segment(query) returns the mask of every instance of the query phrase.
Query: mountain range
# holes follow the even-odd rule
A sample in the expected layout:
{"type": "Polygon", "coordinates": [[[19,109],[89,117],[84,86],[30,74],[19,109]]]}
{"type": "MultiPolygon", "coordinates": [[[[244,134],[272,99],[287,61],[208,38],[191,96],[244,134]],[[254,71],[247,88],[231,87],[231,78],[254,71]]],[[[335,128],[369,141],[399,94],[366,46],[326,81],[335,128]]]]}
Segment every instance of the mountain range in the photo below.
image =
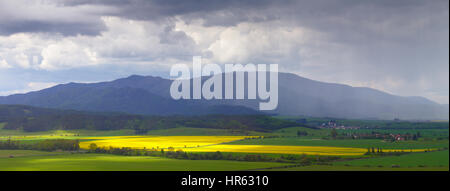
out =
{"type": "MultiPolygon", "coordinates": [[[[449,120],[449,106],[436,103],[422,97],[408,97],[392,95],[378,90],[362,87],[353,87],[341,84],[319,82],[288,73],[279,73],[279,99],[277,109],[270,111],[258,111],[259,100],[173,100],[170,95],[170,87],[172,80],[159,77],[134,75],[113,81],[94,83],[72,83],[62,84],[38,91],[7,96],[0,96],[0,104],[17,104],[48,108],[80,110],[81,111],[110,112],[120,112],[134,114],[157,115],[192,115],[215,114],[260,114],[323,117],[362,119],[392,119],[397,118],[411,120],[449,120]]],[[[207,77],[203,77],[203,82],[207,77]]]]}

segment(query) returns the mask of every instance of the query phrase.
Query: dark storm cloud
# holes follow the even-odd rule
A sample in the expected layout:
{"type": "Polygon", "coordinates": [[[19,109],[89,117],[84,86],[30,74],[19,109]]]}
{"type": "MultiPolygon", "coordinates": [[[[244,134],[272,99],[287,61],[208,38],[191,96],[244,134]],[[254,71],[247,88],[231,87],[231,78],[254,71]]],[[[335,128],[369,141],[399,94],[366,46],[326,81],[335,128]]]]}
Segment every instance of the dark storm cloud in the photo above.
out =
{"type": "MultiPolygon", "coordinates": [[[[336,28],[336,25],[344,24],[344,20],[338,18],[355,20],[359,24],[363,21],[377,21],[390,18],[395,15],[404,15],[403,12],[408,11],[417,7],[432,9],[440,8],[445,9],[449,2],[445,0],[428,1],[414,0],[379,0],[375,1],[361,0],[281,0],[277,1],[263,0],[230,0],[226,1],[222,0],[96,0],[92,1],[86,0],[61,0],[60,4],[66,6],[93,5],[98,5],[111,6],[116,8],[116,12],[110,14],[137,20],[153,20],[182,15],[184,19],[201,18],[205,20],[205,25],[223,25],[225,26],[234,25],[240,22],[248,21],[255,22],[276,19],[286,19],[295,20],[306,25],[317,25],[324,28],[336,28]]],[[[405,16],[415,16],[409,14],[405,16]]]]}
{"type": "Polygon", "coordinates": [[[245,1],[237,0],[231,0],[227,1],[221,0],[115,0],[111,1],[107,0],[98,0],[94,1],[80,0],[61,1],[61,3],[68,6],[92,4],[97,5],[106,5],[115,7],[119,10],[111,15],[137,20],[159,20],[182,15],[185,20],[201,18],[205,20],[205,25],[221,25],[226,26],[235,25],[243,21],[259,22],[270,19],[273,19],[270,12],[266,12],[260,15],[255,15],[254,11],[262,10],[272,6],[277,7],[280,5],[290,4],[294,1],[288,0],[273,1],[265,0],[249,0],[245,1]]]}
{"type": "Polygon", "coordinates": [[[66,36],[79,34],[86,35],[97,35],[106,28],[100,18],[102,16],[116,16],[136,20],[144,20],[163,21],[172,17],[181,15],[186,16],[185,19],[190,19],[205,18],[205,25],[234,25],[240,22],[247,21],[253,21],[253,22],[266,20],[269,17],[260,15],[248,16],[249,11],[269,6],[272,2],[265,0],[237,1],[199,0],[195,1],[189,0],[182,1],[166,0],[96,0],[92,1],[82,0],[62,0],[49,3],[47,1],[43,10],[43,5],[36,1],[34,5],[28,1],[22,1],[0,2],[0,35],[9,35],[17,33],[33,33],[40,32],[59,33],[66,36]],[[86,6],[92,7],[86,11],[86,6]],[[64,13],[70,15],[65,17],[64,13]],[[49,6],[54,9],[48,9],[49,6]]]}
{"type": "Polygon", "coordinates": [[[47,1],[37,1],[17,0],[15,1],[0,1],[0,35],[6,36],[18,33],[57,33],[65,36],[82,35],[99,35],[101,31],[105,30],[106,28],[100,16],[107,14],[111,8],[107,8],[104,6],[94,6],[90,5],[80,6],[63,6],[47,1]]]}
{"type": "Polygon", "coordinates": [[[259,0],[75,0],[40,1],[14,0],[16,1],[0,1],[0,37],[18,33],[58,33],[66,36],[83,35],[99,36],[105,38],[116,38],[116,35],[106,36],[102,32],[112,32],[121,28],[140,31],[139,27],[132,25],[126,25],[126,19],[144,21],[139,23],[151,23],[150,27],[142,29],[145,33],[141,39],[156,33],[155,41],[141,41],[132,33],[124,33],[130,42],[118,42],[109,50],[111,41],[106,40],[100,44],[93,44],[92,48],[105,48],[108,56],[117,59],[129,60],[142,54],[153,59],[162,57],[172,58],[182,55],[188,57],[195,53],[205,52],[214,56],[227,54],[219,52],[214,55],[209,48],[217,41],[231,42],[244,49],[242,58],[250,58],[242,62],[271,63],[278,60],[281,68],[318,80],[354,84],[369,82],[401,95],[437,95],[442,102],[448,103],[449,0],[283,0],[279,1],[259,0]],[[251,52],[254,44],[248,45],[232,41],[237,39],[245,41],[250,31],[260,31],[252,40],[261,41],[277,41],[267,43],[275,46],[251,52]],[[109,21],[116,28],[106,27],[102,16],[113,16],[122,21],[109,21]],[[231,36],[215,36],[208,33],[220,33],[238,31],[231,36]],[[258,34],[276,37],[258,39],[258,34]],[[293,47],[284,49],[280,48],[281,53],[277,55],[277,47],[293,47]],[[183,25],[178,22],[184,22],[187,28],[175,28],[183,25]],[[144,42],[149,43],[157,42],[146,47],[144,42]],[[138,44],[143,46],[134,50],[138,44]],[[286,34],[285,38],[277,37],[286,34]],[[192,32],[199,33],[192,36],[192,32]]]}
{"type": "MultiPolygon", "coordinates": [[[[7,35],[19,32],[59,32],[65,35],[83,34],[88,35],[98,35],[104,28],[99,16],[117,16],[135,20],[165,20],[179,15],[186,22],[195,19],[204,19],[204,26],[233,26],[242,22],[261,22],[275,20],[282,20],[291,24],[305,26],[325,31],[340,33],[349,33],[350,29],[361,34],[369,34],[373,33],[357,25],[363,25],[383,22],[383,21],[399,15],[406,17],[413,17],[435,9],[445,9],[448,5],[448,1],[390,0],[369,1],[359,0],[317,0],[313,1],[297,0],[282,0],[278,1],[260,0],[249,0],[245,1],[237,0],[226,1],[222,0],[92,0],[60,0],[54,5],[60,8],[75,8],[85,6],[99,6],[111,8],[107,11],[91,11],[87,13],[91,17],[81,22],[76,22],[69,20],[58,21],[42,19],[34,20],[29,18],[8,20],[0,18],[0,34],[7,35]],[[424,8],[429,10],[417,10],[417,8],[424,8]]],[[[18,10],[13,14],[29,14],[18,10]]],[[[345,40],[348,35],[343,35],[341,39],[345,40]]],[[[350,39],[354,39],[355,35],[350,35],[350,39]]]]}
{"type": "Polygon", "coordinates": [[[34,21],[12,21],[0,23],[0,35],[8,35],[25,32],[26,33],[56,33],[61,34],[65,36],[72,36],[80,34],[81,35],[88,35],[92,36],[97,35],[106,28],[103,22],[99,22],[88,23],[76,22],[68,22],[60,21],[56,22],[46,21],[34,21]]]}

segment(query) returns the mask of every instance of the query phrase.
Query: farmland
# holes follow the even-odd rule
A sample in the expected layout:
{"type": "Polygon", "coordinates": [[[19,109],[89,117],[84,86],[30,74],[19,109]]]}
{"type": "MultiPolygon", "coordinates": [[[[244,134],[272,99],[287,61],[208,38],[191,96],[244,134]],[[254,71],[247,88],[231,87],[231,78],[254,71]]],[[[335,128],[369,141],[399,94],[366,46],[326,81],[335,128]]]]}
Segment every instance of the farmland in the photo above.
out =
{"type": "Polygon", "coordinates": [[[426,153],[415,153],[406,155],[396,156],[392,156],[380,158],[373,158],[356,160],[335,162],[333,165],[340,166],[362,166],[371,167],[369,166],[378,167],[392,167],[393,165],[399,167],[439,167],[448,166],[449,162],[449,150],[441,151],[426,153]]]}
{"type": "Polygon", "coordinates": [[[398,156],[394,156],[378,158],[369,158],[347,161],[340,161],[332,163],[328,165],[317,165],[305,166],[290,168],[276,168],[273,170],[282,170],[305,171],[309,171],[313,170],[318,171],[395,171],[449,171],[449,154],[448,150],[445,151],[441,151],[426,153],[416,153],[398,156]]]}
{"type": "Polygon", "coordinates": [[[424,141],[411,141],[395,142],[391,142],[375,139],[349,140],[327,140],[311,138],[296,138],[286,137],[284,138],[258,139],[249,139],[233,142],[227,144],[246,145],[290,145],[297,146],[295,145],[308,146],[324,146],[347,147],[358,148],[379,147],[385,149],[418,149],[437,148],[441,148],[448,147],[448,140],[424,141]]]}
{"type": "Polygon", "coordinates": [[[223,160],[181,160],[153,157],[121,156],[101,154],[64,154],[66,155],[42,156],[32,156],[12,158],[0,158],[0,170],[4,171],[8,171],[12,170],[17,171],[37,171],[41,170],[50,171],[70,171],[74,170],[79,171],[165,171],[222,171],[247,170],[271,167],[282,166],[282,163],[256,162],[225,161],[223,160]]]}
{"type": "MultiPolygon", "coordinates": [[[[140,134],[131,129],[100,130],[86,129],[60,129],[30,132],[28,131],[4,129],[5,123],[0,123],[0,142],[13,141],[20,148],[41,148],[30,146],[42,143],[47,140],[79,140],[80,151],[54,151],[50,152],[35,150],[0,150],[0,170],[156,170],[297,170],[318,170],[368,170],[372,171],[387,170],[405,171],[416,170],[448,170],[448,129],[442,128],[441,123],[435,128],[430,127],[389,129],[385,128],[369,129],[337,129],[336,137],[332,137],[332,129],[310,128],[311,123],[305,127],[299,126],[287,127],[264,132],[251,130],[203,128],[179,126],[173,128],[153,129],[140,134]],[[395,141],[383,139],[376,139],[352,138],[347,135],[375,134],[373,132],[383,134],[421,134],[416,140],[395,141]]],[[[378,125],[383,124],[378,122],[371,122],[378,125]]]]}
{"type": "Polygon", "coordinates": [[[47,152],[43,151],[27,150],[0,150],[0,158],[16,157],[33,156],[47,156],[54,155],[67,154],[64,152],[47,152]]]}
{"type": "Polygon", "coordinates": [[[352,155],[362,155],[368,150],[364,149],[339,147],[335,147],[299,146],[284,146],[262,145],[222,145],[216,145],[203,147],[193,148],[189,148],[182,150],[188,152],[214,152],[218,151],[223,152],[229,152],[252,153],[262,153],[285,154],[311,155],[321,155],[332,156],[339,155],[343,156],[352,155]]]}
{"type": "Polygon", "coordinates": [[[149,148],[147,149],[152,149],[167,148],[171,147],[176,148],[197,147],[202,146],[211,145],[234,141],[247,138],[243,136],[152,136],[148,137],[144,136],[137,136],[127,137],[120,136],[116,137],[94,137],[101,140],[82,142],[80,145],[81,148],[88,149],[89,145],[93,143],[100,147],[126,147],[142,149],[149,148]]]}

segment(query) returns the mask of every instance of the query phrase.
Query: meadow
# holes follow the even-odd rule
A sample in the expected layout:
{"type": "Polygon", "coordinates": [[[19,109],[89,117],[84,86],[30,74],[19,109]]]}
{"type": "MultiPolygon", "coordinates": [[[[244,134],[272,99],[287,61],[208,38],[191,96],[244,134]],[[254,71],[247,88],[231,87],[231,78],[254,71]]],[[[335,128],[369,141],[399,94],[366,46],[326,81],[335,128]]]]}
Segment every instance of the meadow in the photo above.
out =
{"type": "Polygon", "coordinates": [[[410,141],[392,142],[376,139],[338,140],[329,140],[305,137],[301,138],[291,137],[284,137],[280,138],[260,139],[249,139],[232,142],[226,144],[245,145],[280,145],[303,146],[326,146],[341,147],[362,148],[366,149],[372,147],[377,147],[385,149],[423,149],[444,148],[448,148],[449,143],[448,140],[442,140],[420,141],[410,141]]]}
{"type": "Polygon", "coordinates": [[[341,134],[346,133],[370,133],[374,132],[381,133],[404,134],[415,134],[419,132],[423,138],[423,139],[444,138],[448,138],[449,136],[449,130],[447,129],[413,129],[415,128],[408,129],[403,128],[399,129],[359,129],[355,130],[351,129],[338,129],[337,132],[341,134]]]}
{"type": "Polygon", "coordinates": [[[272,169],[268,169],[266,170],[289,171],[449,171],[449,150],[441,151],[422,153],[414,153],[397,156],[376,157],[352,160],[340,161],[334,162],[330,164],[326,165],[315,165],[303,166],[288,168],[283,168],[275,167],[272,169]]]}
{"type": "Polygon", "coordinates": [[[333,165],[340,166],[360,166],[371,167],[369,166],[376,167],[393,167],[391,166],[400,167],[440,167],[447,166],[448,169],[449,161],[449,150],[443,151],[438,151],[426,153],[416,153],[408,154],[397,156],[391,156],[379,158],[370,158],[355,160],[334,162],[333,165]]]}
{"type": "Polygon", "coordinates": [[[362,156],[367,152],[369,147],[376,147],[382,148],[384,152],[421,152],[434,150],[443,148],[448,145],[448,141],[442,141],[438,142],[434,141],[386,142],[379,140],[326,140],[310,138],[296,138],[292,137],[274,138],[267,138],[251,136],[159,136],[155,135],[125,136],[85,136],[61,135],[55,135],[40,135],[18,136],[12,137],[16,140],[26,141],[25,143],[35,142],[48,139],[58,139],[62,138],[69,139],[76,139],[80,140],[80,148],[88,150],[93,143],[96,147],[107,148],[119,148],[126,147],[134,149],[161,150],[163,149],[175,151],[179,150],[186,152],[208,152],[241,153],[266,154],[283,154],[306,155],[343,156],[362,156]]]}
{"type": "Polygon", "coordinates": [[[307,166],[303,166],[295,167],[284,168],[274,167],[276,168],[263,169],[261,170],[270,171],[449,171],[449,170],[448,166],[438,167],[400,167],[396,168],[388,167],[378,167],[356,166],[343,166],[323,165],[311,165],[307,166]]]}
{"type": "Polygon", "coordinates": [[[51,152],[42,151],[30,150],[0,150],[0,158],[18,157],[31,156],[49,156],[54,155],[67,154],[67,152],[55,152],[57,151],[51,152]]]}
{"type": "Polygon", "coordinates": [[[226,152],[253,153],[260,153],[283,154],[311,155],[339,156],[357,156],[363,155],[368,149],[351,148],[339,147],[332,147],[310,146],[285,146],[263,145],[231,145],[221,144],[219,145],[215,145],[202,147],[181,149],[186,152],[214,152],[218,151],[222,152],[226,152]]]}
{"type": "MultiPolygon", "coordinates": [[[[141,149],[157,151],[182,151],[188,153],[215,153],[219,151],[225,156],[229,155],[236,156],[233,160],[213,160],[207,159],[195,160],[168,158],[163,155],[159,156],[127,156],[111,154],[87,153],[60,151],[49,152],[33,150],[0,150],[0,170],[150,170],[220,170],[291,170],[306,171],[334,170],[371,171],[386,170],[390,171],[429,170],[448,171],[448,129],[409,129],[405,128],[392,130],[378,128],[376,132],[389,133],[413,133],[420,132],[422,136],[419,140],[393,141],[378,139],[330,139],[330,129],[315,129],[303,127],[291,127],[274,130],[270,132],[244,131],[221,129],[182,127],[150,130],[146,134],[136,135],[134,130],[129,129],[111,130],[91,130],[87,129],[71,130],[56,130],[33,132],[1,129],[5,125],[0,122],[0,141],[14,140],[24,144],[36,144],[44,140],[55,139],[76,139],[80,141],[80,148],[85,152],[89,149],[91,144],[108,149],[112,147],[117,148],[128,147],[132,149],[141,149]],[[375,154],[367,155],[368,148],[382,148],[384,152],[398,152],[400,156],[380,155],[375,154]],[[246,161],[249,154],[267,157],[271,160],[255,162],[246,161]],[[302,163],[299,167],[294,165],[302,163]]],[[[356,130],[338,130],[338,134],[351,133],[371,133],[372,129],[360,129],[356,130]]]]}
{"type": "Polygon", "coordinates": [[[11,158],[0,158],[0,171],[85,171],[225,171],[248,170],[273,167],[283,166],[283,163],[265,162],[247,162],[237,161],[215,160],[180,160],[156,157],[140,156],[122,156],[103,154],[62,154],[64,155],[42,156],[27,156],[11,158]]]}
{"type": "Polygon", "coordinates": [[[275,135],[283,137],[296,137],[297,132],[300,131],[305,132],[308,134],[307,137],[312,138],[319,138],[326,137],[330,135],[330,130],[326,129],[314,129],[303,127],[290,127],[288,128],[284,128],[277,130],[273,132],[273,135],[275,135]]]}
{"type": "MultiPolygon", "coordinates": [[[[231,153],[235,152],[242,153],[256,153],[311,155],[340,156],[360,156],[365,154],[368,150],[359,144],[357,147],[351,147],[349,143],[341,145],[337,144],[333,141],[328,141],[314,145],[302,143],[300,138],[266,138],[239,136],[149,136],[114,136],[112,137],[94,137],[99,140],[84,141],[80,143],[80,147],[84,149],[89,149],[90,144],[94,144],[98,147],[103,147],[107,148],[112,147],[116,148],[127,147],[134,149],[147,149],[158,150],[170,148],[174,150],[180,150],[186,152],[218,152],[216,151],[231,153]]],[[[428,145],[429,147],[420,144],[421,147],[405,146],[410,144],[396,145],[393,148],[394,143],[387,143],[383,146],[384,152],[422,152],[439,148],[440,145],[428,145]]],[[[371,142],[366,143],[368,147],[376,145],[372,139],[371,142]]],[[[315,139],[307,139],[310,141],[315,141],[315,139]]],[[[88,139],[95,139],[93,138],[85,138],[88,139]]]]}

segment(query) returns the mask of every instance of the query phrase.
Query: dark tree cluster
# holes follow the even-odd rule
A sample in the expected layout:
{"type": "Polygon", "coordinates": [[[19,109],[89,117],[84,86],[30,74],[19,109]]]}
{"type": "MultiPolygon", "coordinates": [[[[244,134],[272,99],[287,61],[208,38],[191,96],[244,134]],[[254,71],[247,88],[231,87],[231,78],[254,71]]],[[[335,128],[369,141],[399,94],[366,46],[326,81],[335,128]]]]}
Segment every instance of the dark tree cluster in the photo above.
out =
{"type": "Polygon", "coordinates": [[[87,113],[72,113],[66,114],[56,114],[42,115],[30,117],[12,117],[4,120],[6,124],[3,129],[17,130],[21,129],[28,132],[44,131],[58,129],[70,130],[77,129],[106,130],[133,129],[136,134],[146,134],[148,130],[175,128],[176,127],[188,127],[205,128],[226,129],[239,132],[252,130],[255,131],[263,131],[268,132],[277,129],[299,125],[296,122],[279,119],[263,115],[216,115],[194,116],[146,116],[119,114],[111,115],[99,115],[87,113]]]}
{"type": "Polygon", "coordinates": [[[76,151],[80,149],[79,144],[79,140],[57,139],[52,139],[40,141],[36,143],[21,143],[20,141],[16,141],[9,139],[5,141],[0,141],[0,150],[32,150],[53,151],[57,150],[70,151],[76,151]]]}
{"type": "Polygon", "coordinates": [[[172,148],[157,150],[134,149],[127,147],[118,148],[110,147],[98,147],[94,142],[90,146],[88,151],[92,153],[99,153],[120,155],[129,156],[150,156],[171,158],[175,159],[198,160],[232,160],[236,161],[267,162],[278,162],[297,163],[305,165],[309,165],[315,163],[324,163],[332,161],[339,159],[339,157],[331,156],[318,156],[296,155],[285,155],[275,156],[256,154],[239,154],[223,153],[219,151],[215,152],[195,153],[185,152],[180,149],[176,150],[172,148]]]}

